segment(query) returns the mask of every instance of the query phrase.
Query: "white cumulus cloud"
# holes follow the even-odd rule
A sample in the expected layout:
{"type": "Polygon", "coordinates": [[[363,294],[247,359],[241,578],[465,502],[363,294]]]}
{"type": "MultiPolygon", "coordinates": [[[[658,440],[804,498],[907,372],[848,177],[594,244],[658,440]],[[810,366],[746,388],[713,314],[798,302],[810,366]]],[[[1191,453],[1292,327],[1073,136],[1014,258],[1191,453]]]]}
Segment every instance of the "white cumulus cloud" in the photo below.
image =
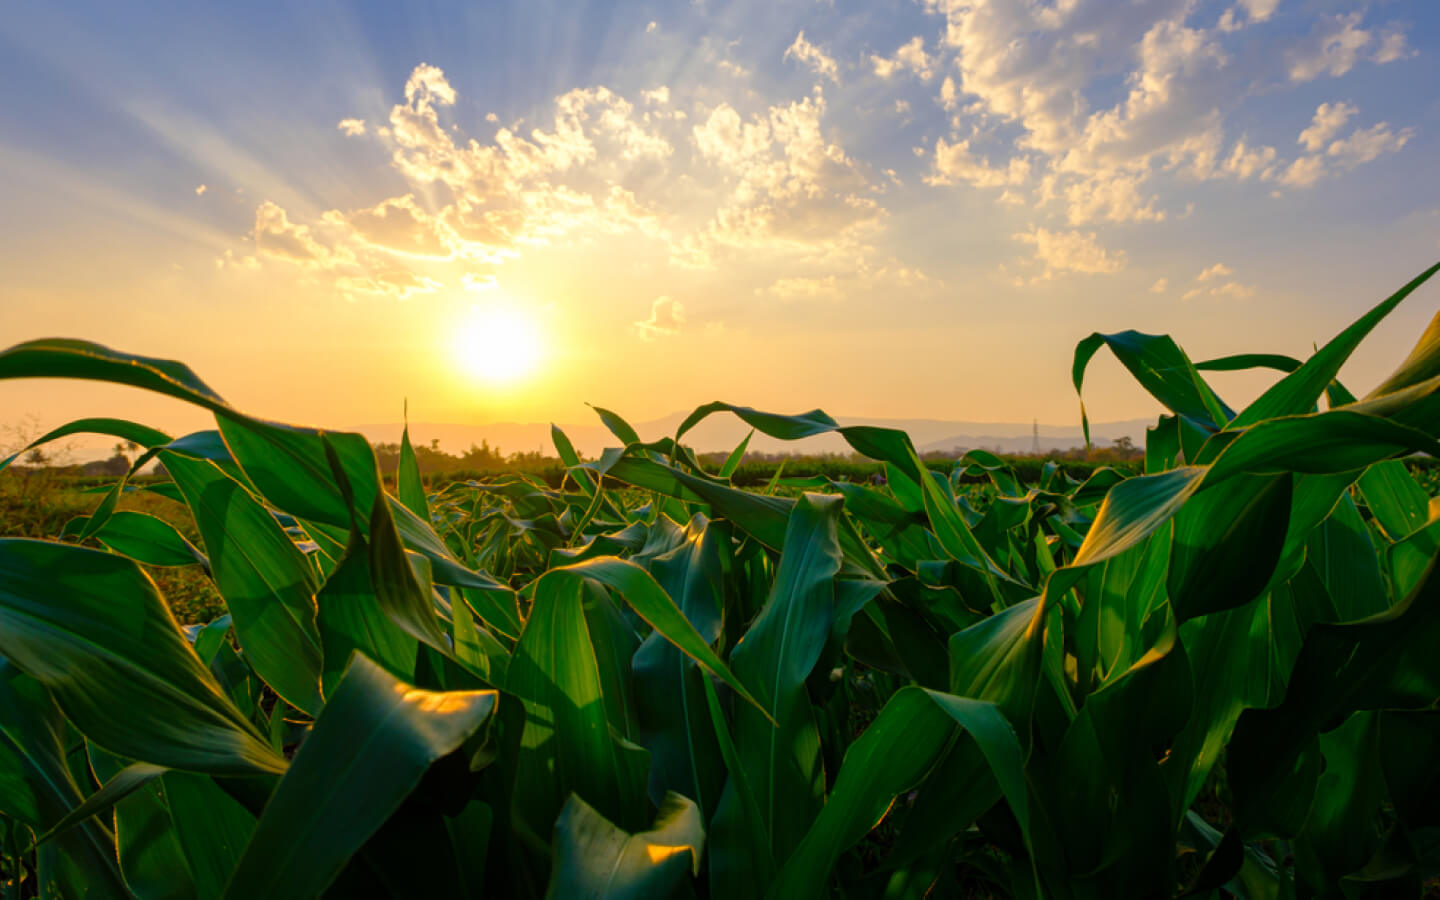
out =
{"type": "Polygon", "coordinates": [[[1126,265],[1126,256],[1123,251],[1109,251],[1100,244],[1095,232],[1069,231],[1052,231],[1043,227],[1031,226],[1030,230],[1012,235],[1015,240],[1034,246],[1035,260],[1044,266],[1040,278],[1048,279],[1065,272],[1092,274],[1115,273],[1126,265]]]}
{"type": "Polygon", "coordinates": [[[875,74],[885,80],[903,71],[910,71],[923,80],[928,81],[934,76],[933,61],[924,48],[924,38],[917,36],[896,50],[893,56],[888,57],[872,54],[870,58],[875,74]]]}
{"type": "Polygon", "coordinates": [[[788,60],[793,58],[819,76],[830,79],[834,83],[839,84],[839,71],[837,62],[820,47],[806,40],[804,31],[800,30],[794,42],[785,51],[783,59],[788,60]]]}

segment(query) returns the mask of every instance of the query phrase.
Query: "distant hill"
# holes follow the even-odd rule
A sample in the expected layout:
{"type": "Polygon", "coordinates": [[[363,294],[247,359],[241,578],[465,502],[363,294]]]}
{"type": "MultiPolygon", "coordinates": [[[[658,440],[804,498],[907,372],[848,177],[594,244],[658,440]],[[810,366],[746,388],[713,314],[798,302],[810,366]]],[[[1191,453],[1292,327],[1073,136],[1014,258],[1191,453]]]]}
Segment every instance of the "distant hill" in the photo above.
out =
{"type": "MultiPolygon", "coordinates": [[[[1026,452],[1033,446],[1032,424],[1020,423],[976,422],[930,419],[897,419],[835,416],[843,425],[868,425],[898,429],[907,432],[921,452],[981,448],[1011,452],[1026,452]]],[[[437,441],[441,449],[456,454],[483,441],[505,453],[540,451],[547,455],[554,455],[549,423],[499,423],[479,425],[415,422],[410,424],[411,441],[421,445],[437,441]]],[[[751,428],[732,414],[724,413],[710,417],[686,435],[685,441],[700,452],[729,451],[741,441],[751,428]]],[[[849,452],[850,448],[839,435],[823,435],[791,442],[770,438],[757,432],[748,448],[755,452],[811,454],[849,452]]],[[[619,442],[598,420],[593,424],[568,424],[560,426],[581,454],[592,457],[619,442]]],[[[1154,424],[1153,418],[1091,424],[1092,442],[1101,446],[1128,435],[1136,446],[1143,446],[1146,427],[1154,424]]],[[[1080,424],[1066,425],[1039,424],[1039,443],[1042,451],[1061,450],[1084,445],[1080,424]]],[[[650,441],[673,435],[688,413],[675,413],[658,419],[631,423],[643,440],[650,441]]],[[[399,442],[403,426],[399,422],[350,426],[378,444],[399,442]]]]}

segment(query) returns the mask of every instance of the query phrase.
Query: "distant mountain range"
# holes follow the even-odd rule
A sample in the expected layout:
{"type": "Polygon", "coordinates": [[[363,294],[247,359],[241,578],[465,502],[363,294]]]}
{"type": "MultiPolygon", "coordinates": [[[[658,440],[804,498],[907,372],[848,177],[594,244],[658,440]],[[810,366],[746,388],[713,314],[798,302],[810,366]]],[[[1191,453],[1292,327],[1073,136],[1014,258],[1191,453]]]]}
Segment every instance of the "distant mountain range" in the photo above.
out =
{"type": "MultiPolygon", "coordinates": [[[[896,419],[836,416],[842,425],[868,425],[899,429],[908,433],[920,451],[947,451],[981,448],[1006,452],[1027,452],[1033,448],[1033,424],[925,419],[896,419]]],[[[483,441],[505,453],[538,450],[549,456],[554,454],[549,423],[501,423],[478,425],[415,422],[410,424],[411,440],[418,445],[438,441],[441,450],[457,454],[483,441]]],[[[751,428],[735,415],[724,413],[714,415],[686,434],[685,442],[700,452],[728,452],[744,438],[751,428]]],[[[756,433],[748,448],[754,452],[810,454],[846,453],[851,450],[840,435],[830,434],[786,442],[756,433]]],[[[592,457],[620,442],[598,420],[593,424],[560,426],[581,454],[592,457]]],[[[1099,447],[1127,435],[1137,447],[1144,445],[1145,429],[1154,424],[1155,419],[1137,419],[1091,424],[1091,441],[1099,447]]],[[[1079,422],[1072,425],[1040,424],[1038,442],[1042,451],[1070,449],[1085,444],[1079,422]]],[[[631,423],[642,439],[648,441],[673,435],[688,413],[675,413],[658,419],[631,423]]],[[[400,422],[351,426],[375,443],[399,443],[402,429],[400,422]]]]}

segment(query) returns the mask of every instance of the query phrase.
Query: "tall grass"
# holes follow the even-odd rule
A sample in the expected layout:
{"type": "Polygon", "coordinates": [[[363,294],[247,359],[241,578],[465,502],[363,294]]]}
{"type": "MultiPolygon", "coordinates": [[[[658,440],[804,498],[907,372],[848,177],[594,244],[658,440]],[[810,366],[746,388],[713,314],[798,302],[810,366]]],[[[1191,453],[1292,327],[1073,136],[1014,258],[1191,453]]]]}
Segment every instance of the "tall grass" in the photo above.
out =
{"type": "Polygon", "coordinates": [[[147,388],[211,410],[218,429],[175,438],[126,420],[83,420],[50,436],[90,430],[137,442],[162,461],[194,530],[119,506],[122,481],[58,539],[0,538],[0,874],[13,896],[853,897],[988,896],[1077,898],[1418,896],[1440,867],[1440,575],[1440,515],[1399,458],[1440,448],[1440,316],[1389,379],[1358,401],[1335,377],[1355,347],[1433,267],[1302,362],[1269,354],[1194,363],[1171,338],[1129,332],[1085,338],[1075,352],[1074,385],[1105,346],[1168,411],[1147,435],[1144,475],[1099,468],[1080,481],[1051,465],[1029,484],[999,457],[974,452],[948,475],[929,472],[904,433],[715,403],[698,408],[671,439],[643,444],[622,417],[600,409],[617,447],[583,464],[558,429],[554,444],[569,473],[562,490],[522,476],[425,492],[407,435],[395,495],[383,490],[371,447],[358,435],[278,425],[236,411],[185,366],[64,339],[27,342],[0,353],[0,377],[80,377],[147,388]],[[743,490],[731,483],[744,445],[714,474],[683,444],[690,427],[728,413],[781,440],[834,431],[886,472],[884,485],[814,478],[807,491],[743,490]],[[205,626],[182,629],[142,565],[198,566],[216,585],[228,612],[205,626]],[[1276,384],[1247,408],[1232,410],[1203,379],[1205,370],[1276,368],[1276,384]],[[977,499],[961,483],[980,474],[990,487],[977,499]]]}

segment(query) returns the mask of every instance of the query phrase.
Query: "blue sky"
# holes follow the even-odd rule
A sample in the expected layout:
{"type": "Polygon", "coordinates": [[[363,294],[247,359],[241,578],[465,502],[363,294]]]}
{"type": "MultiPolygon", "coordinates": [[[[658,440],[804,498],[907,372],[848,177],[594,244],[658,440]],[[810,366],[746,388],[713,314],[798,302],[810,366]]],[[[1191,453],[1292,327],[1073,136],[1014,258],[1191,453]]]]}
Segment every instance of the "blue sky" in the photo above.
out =
{"type": "MultiPolygon", "coordinates": [[[[1275,0],[1203,3],[723,2],[686,3],[286,4],[9,4],[0,22],[0,230],[1,299],[13,340],[64,334],[188,361],[229,397],[262,414],[334,425],[395,419],[404,400],[429,421],[578,420],[590,400],[644,419],[718,398],[785,410],[822,406],[837,414],[1066,422],[1079,417],[1067,376],[1072,346],[1091,330],[1171,332],[1197,358],[1256,350],[1304,355],[1440,255],[1440,4],[1423,0],[1361,4],[1275,0]]],[[[47,420],[133,409],[160,425],[186,414],[141,398],[55,385],[3,386],[0,406],[47,420]]],[[[1344,376],[1363,390],[1396,363],[1437,305],[1434,291],[1416,295],[1358,355],[1344,376]]],[[[1154,410],[1116,365],[1099,362],[1090,403],[1099,418],[1126,419],[1154,410]]],[[[1233,404],[1259,392],[1264,378],[1228,375],[1217,383],[1233,404]]]]}

